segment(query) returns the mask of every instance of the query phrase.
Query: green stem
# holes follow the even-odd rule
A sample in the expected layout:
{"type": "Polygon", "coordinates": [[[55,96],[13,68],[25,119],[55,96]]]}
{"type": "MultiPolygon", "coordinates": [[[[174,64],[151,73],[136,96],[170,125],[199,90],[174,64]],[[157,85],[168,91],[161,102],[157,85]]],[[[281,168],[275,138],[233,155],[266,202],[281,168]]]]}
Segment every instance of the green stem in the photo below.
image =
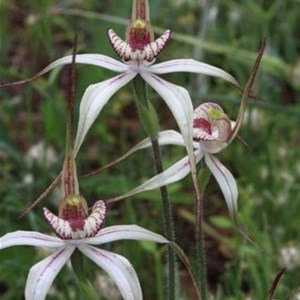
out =
{"type": "Polygon", "coordinates": [[[202,300],[206,300],[207,298],[207,281],[206,262],[205,241],[204,237],[203,224],[203,198],[201,198],[199,210],[198,214],[196,211],[196,214],[200,216],[198,220],[199,224],[198,233],[196,233],[196,264],[197,272],[198,284],[202,300]]]}
{"type": "MultiPolygon", "coordinates": [[[[164,226],[164,230],[166,238],[170,241],[175,242],[175,237],[174,224],[172,216],[172,211],[166,186],[160,187],[160,193],[162,202],[163,214],[164,226]]],[[[176,255],[174,250],[169,246],[168,247],[167,257],[168,265],[168,299],[172,300],[177,298],[176,297],[175,284],[176,278],[175,274],[176,270],[176,255]]],[[[163,171],[163,167],[162,163],[160,147],[157,138],[151,138],[151,140],[156,169],[157,174],[162,173],[163,171]]]]}
{"type": "MultiPolygon", "coordinates": [[[[161,153],[158,138],[159,124],[157,115],[155,110],[151,103],[149,102],[147,94],[147,85],[139,75],[134,80],[134,90],[137,101],[136,101],[140,119],[145,129],[151,140],[156,172],[157,174],[163,172],[163,166],[161,153]]],[[[174,222],[173,222],[171,205],[169,199],[168,191],[166,185],[160,188],[161,201],[163,213],[164,235],[170,241],[175,242],[174,222]]],[[[169,245],[167,254],[168,270],[167,299],[172,300],[176,299],[176,283],[175,285],[176,277],[176,257],[175,252],[169,245]]]]}
{"type": "Polygon", "coordinates": [[[81,289],[85,296],[85,299],[92,300],[96,300],[98,299],[97,295],[92,286],[85,273],[84,266],[84,258],[81,252],[76,249],[72,255],[71,258],[71,263],[75,274],[77,278],[80,285],[81,289]]]}
{"type": "Polygon", "coordinates": [[[205,241],[204,232],[203,209],[203,197],[200,196],[200,190],[202,191],[202,195],[204,195],[206,187],[210,178],[211,174],[207,168],[202,167],[200,172],[198,176],[199,178],[199,198],[198,205],[196,205],[196,217],[196,227],[198,222],[198,227],[196,231],[196,263],[197,273],[198,285],[200,292],[201,296],[201,300],[207,300],[207,279],[206,262],[205,241]]]}

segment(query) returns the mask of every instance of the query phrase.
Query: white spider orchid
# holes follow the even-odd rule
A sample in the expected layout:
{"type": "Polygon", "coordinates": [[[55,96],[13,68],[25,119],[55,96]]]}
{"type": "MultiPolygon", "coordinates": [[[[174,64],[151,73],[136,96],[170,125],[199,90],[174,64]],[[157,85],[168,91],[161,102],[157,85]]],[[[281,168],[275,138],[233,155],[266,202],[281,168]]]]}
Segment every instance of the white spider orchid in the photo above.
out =
{"type": "MultiPolygon", "coordinates": [[[[108,30],[108,37],[113,48],[123,62],[114,59],[105,55],[97,54],[82,54],[76,55],[76,63],[94,65],[100,67],[119,73],[120,74],[102,82],[91,85],[87,88],[81,101],[79,115],[79,120],[74,149],[76,155],[88,131],[105,105],[116,92],[139,75],[162,97],[174,116],[184,139],[190,159],[193,159],[192,138],[192,125],[193,107],[189,94],[186,89],[171,83],[157,76],[159,74],[166,74],[176,72],[189,72],[218,77],[230,82],[237,86],[238,84],[234,77],[219,68],[191,59],[176,59],[157,64],[154,64],[156,58],[165,47],[171,36],[171,31],[167,30],[158,39],[154,40],[154,34],[149,22],[149,16],[148,1],[144,0],[133,0],[132,18],[127,30],[127,38],[125,42],[111,29],[108,30]]],[[[43,74],[58,66],[72,63],[72,55],[58,59],[39,73],[37,77],[43,74]]]]}
{"type": "MultiPolygon", "coordinates": [[[[236,223],[237,203],[238,193],[236,181],[228,169],[213,155],[224,150],[235,137],[239,128],[244,112],[244,105],[241,105],[241,110],[237,122],[230,121],[228,117],[224,112],[220,105],[212,102],[206,102],[197,107],[194,112],[193,129],[193,135],[194,139],[193,146],[196,163],[200,162],[203,157],[206,164],[219,184],[231,216],[236,223]]],[[[127,193],[121,196],[110,199],[109,202],[117,201],[137,194],[141,192],[152,190],[178,181],[187,176],[191,172],[190,157],[186,156],[163,172],[153,177],[141,185],[127,193]]],[[[167,130],[159,133],[158,138],[159,145],[178,145],[183,146],[185,145],[183,137],[181,134],[173,130],[167,130]]],[[[151,146],[150,138],[146,138],[134,147],[117,161],[123,160],[137,151],[151,146]]]]}
{"type": "MultiPolygon", "coordinates": [[[[194,110],[193,127],[193,143],[195,162],[197,163],[204,157],[206,164],[216,179],[223,193],[230,215],[238,228],[237,215],[237,203],[238,193],[236,181],[230,171],[221,164],[214,155],[223,150],[230,144],[237,135],[242,123],[251,89],[265,49],[266,41],[265,39],[259,51],[243,93],[238,115],[236,121],[231,121],[218,104],[211,102],[204,103],[194,110]]],[[[107,200],[113,202],[121,200],[145,191],[151,190],[179,181],[193,171],[191,162],[188,155],[163,172],[153,177],[138,187],[123,195],[107,200]]],[[[185,146],[184,135],[172,130],[163,131],[158,134],[158,141],[160,145],[178,145],[185,146]]],[[[147,138],[131,149],[124,155],[113,163],[108,164],[111,166],[125,159],[137,151],[151,146],[150,138],[147,138]]],[[[250,240],[253,241],[245,231],[240,229],[241,233],[250,240]]],[[[106,169],[106,165],[102,169],[106,169]]]]}
{"type": "Polygon", "coordinates": [[[144,240],[153,241],[159,243],[169,243],[164,237],[136,225],[121,225],[108,227],[100,230],[106,216],[106,206],[104,201],[100,200],[95,203],[91,215],[86,218],[86,201],[80,196],[74,195],[70,195],[63,200],[61,217],[57,217],[44,207],[44,214],[49,223],[59,237],[56,237],[32,231],[18,231],[7,234],[0,238],[0,249],[4,249],[12,246],[36,246],[55,250],[52,254],[36,264],[30,269],[26,284],[25,295],[25,300],[41,300],[45,299],[51,285],[55,278],[62,268],[68,261],[73,253],[77,249],[107,272],[119,289],[124,300],[142,300],[142,290],[137,275],[135,271],[127,259],[114,253],[93,246],[120,240],[144,240]]]}

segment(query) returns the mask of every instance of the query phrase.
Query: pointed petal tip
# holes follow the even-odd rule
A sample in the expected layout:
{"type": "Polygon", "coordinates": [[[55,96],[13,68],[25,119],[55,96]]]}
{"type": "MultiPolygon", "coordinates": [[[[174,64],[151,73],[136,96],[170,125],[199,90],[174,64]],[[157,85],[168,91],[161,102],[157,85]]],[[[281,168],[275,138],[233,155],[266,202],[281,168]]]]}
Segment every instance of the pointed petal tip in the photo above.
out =
{"type": "Polygon", "coordinates": [[[219,185],[222,192],[229,211],[229,213],[235,224],[237,219],[238,205],[238,191],[237,184],[235,179],[229,170],[214,156],[210,154],[205,154],[205,160],[206,164],[212,173],[216,180],[219,185]]]}

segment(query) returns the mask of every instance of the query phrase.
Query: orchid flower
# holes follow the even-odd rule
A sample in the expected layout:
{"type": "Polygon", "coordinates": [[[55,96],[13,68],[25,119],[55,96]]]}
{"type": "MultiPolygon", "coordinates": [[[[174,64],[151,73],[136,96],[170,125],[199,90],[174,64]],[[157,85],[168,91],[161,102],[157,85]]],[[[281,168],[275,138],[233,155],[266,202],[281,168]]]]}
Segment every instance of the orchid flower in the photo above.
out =
{"type": "Polygon", "coordinates": [[[36,264],[30,269],[26,283],[25,294],[25,300],[44,300],[55,278],[62,268],[68,261],[73,253],[77,249],[108,273],[119,289],[124,300],[142,300],[142,290],[136,273],[132,266],[126,258],[117,254],[96,247],[93,245],[99,245],[119,240],[142,240],[153,241],[159,243],[169,243],[164,237],[136,225],[120,225],[108,227],[100,230],[105,219],[107,210],[105,202],[100,200],[95,203],[91,214],[87,218],[86,213],[87,209],[85,200],[81,196],[75,195],[70,195],[64,199],[62,206],[61,216],[59,217],[50,212],[47,208],[44,208],[44,215],[53,229],[56,233],[57,237],[52,236],[33,231],[18,231],[7,234],[0,238],[0,249],[4,249],[12,246],[36,246],[55,250],[52,254],[36,264]]]}
{"type": "MultiPolygon", "coordinates": [[[[231,120],[224,112],[221,106],[216,103],[211,102],[207,102],[202,104],[194,110],[193,129],[193,135],[194,139],[193,143],[194,153],[196,164],[204,158],[206,164],[214,176],[220,187],[226,202],[231,217],[236,222],[238,192],[236,182],[233,176],[230,172],[214,155],[224,150],[235,137],[240,126],[245,106],[241,104],[241,108],[237,123],[231,120]]],[[[178,181],[187,176],[191,171],[191,167],[188,156],[186,156],[161,173],[153,177],[141,185],[121,196],[110,199],[109,202],[117,201],[137,194],[141,192],[152,190],[178,181]]],[[[158,139],[159,145],[178,145],[183,146],[185,145],[183,137],[181,134],[173,130],[167,130],[159,132],[158,139]]],[[[124,159],[131,155],[137,151],[151,146],[150,138],[146,138],[126,153],[122,158],[124,159]]]]}
{"type": "MultiPolygon", "coordinates": [[[[210,170],[218,183],[224,196],[231,217],[237,226],[237,203],[238,193],[236,181],[230,172],[214,155],[225,149],[234,139],[237,135],[242,123],[251,89],[263,55],[266,43],[264,39],[262,45],[259,51],[243,93],[236,122],[230,120],[223,110],[220,105],[212,102],[206,102],[197,107],[194,112],[193,122],[193,150],[196,163],[200,162],[203,157],[207,166],[210,170]]],[[[108,200],[110,202],[118,201],[132,196],[142,192],[151,190],[179,181],[193,171],[191,162],[188,156],[186,156],[163,172],[153,177],[141,185],[125,194],[108,200]]],[[[158,141],[160,145],[168,145],[168,144],[185,146],[184,135],[172,130],[163,131],[158,134],[158,141]]],[[[141,149],[148,148],[151,144],[150,139],[146,138],[116,161],[116,164],[141,149]]],[[[249,236],[244,230],[239,230],[243,235],[253,242],[249,236]]],[[[110,166],[114,165],[111,162],[110,166]]]]}
{"type": "MultiPolygon", "coordinates": [[[[76,155],[88,131],[105,105],[116,92],[139,75],[161,96],[173,114],[183,136],[189,157],[193,162],[192,137],[192,123],[193,107],[189,94],[186,89],[171,83],[157,76],[160,74],[166,74],[174,72],[189,72],[202,74],[221,78],[238,86],[236,79],[226,72],[218,68],[208,64],[191,59],[176,59],[154,65],[154,63],[157,57],[165,48],[171,37],[171,31],[167,30],[158,38],[154,41],[154,34],[149,21],[149,9],[147,0],[133,0],[132,18],[127,29],[127,36],[126,41],[122,40],[112,29],[108,29],[108,37],[111,44],[116,53],[120,58],[122,62],[102,54],[82,54],[76,55],[76,63],[93,65],[119,73],[118,75],[104,81],[89,86],[84,93],[80,106],[78,125],[74,148],[75,155],[76,155]]],[[[61,65],[70,64],[72,60],[72,55],[56,60],[40,72],[37,76],[41,76],[52,69],[61,65]]]]}

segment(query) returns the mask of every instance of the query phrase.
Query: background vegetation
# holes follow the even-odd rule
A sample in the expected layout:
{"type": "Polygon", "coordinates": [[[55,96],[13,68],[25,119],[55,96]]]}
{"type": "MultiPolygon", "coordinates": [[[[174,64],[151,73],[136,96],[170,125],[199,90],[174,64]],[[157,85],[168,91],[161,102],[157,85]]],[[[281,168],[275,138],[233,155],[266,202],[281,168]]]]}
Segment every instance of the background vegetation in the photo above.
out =
{"type": "MultiPolygon", "coordinates": [[[[241,222],[264,251],[253,246],[235,231],[230,220],[220,191],[214,180],[210,181],[205,197],[205,210],[207,258],[209,284],[217,299],[264,299],[274,277],[283,266],[287,269],[276,290],[275,299],[300,299],[300,256],[300,157],[299,152],[300,94],[300,38],[299,34],[300,4],[299,0],[248,0],[242,1],[150,0],[152,25],[157,25],[157,34],[167,27],[174,31],[173,40],[157,61],[162,61],[173,58],[192,57],[220,67],[233,74],[244,85],[263,37],[267,37],[267,47],[253,92],[264,100],[250,102],[240,136],[248,146],[236,141],[219,157],[237,178],[239,190],[239,217],[241,222]]],[[[0,236],[15,230],[33,230],[51,232],[41,214],[41,207],[46,206],[55,211],[59,200],[59,189],[52,194],[21,220],[16,219],[26,206],[42,192],[61,169],[64,152],[65,118],[65,101],[68,90],[68,70],[56,71],[26,86],[0,89],[0,236]]],[[[47,0],[33,1],[0,0],[0,82],[11,81],[30,77],[54,60],[70,53],[75,31],[79,36],[79,53],[100,53],[115,57],[107,39],[107,29],[111,27],[122,36],[131,10],[131,0],[81,1],[59,1],[47,0]]],[[[88,136],[78,158],[80,174],[93,170],[118,157],[146,135],[137,119],[131,85],[118,92],[106,107],[88,136]]],[[[143,151],[109,171],[95,177],[80,180],[81,192],[90,203],[124,193],[154,174],[151,152],[143,151]]],[[[125,256],[134,264],[140,278],[146,299],[163,299],[164,247],[148,243],[130,241],[104,245],[125,256]]],[[[3,300],[22,299],[29,267],[46,255],[40,249],[15,247],[0,251],[0,295],[3,300]]],[[[160,195],[157,191],[140,195],[111,207],[106,224],[137,224],[161,232],[160,195]]],[[[181,73],[165,76],[171,81],[187,87],[191,92],[195,106],[205,100],[216,100],[222,104],[232,119],[236,117],[241,95],[228,84],[215,79],[181,73]]],[[[177,231],[177,241],[192,257],[194,253],[193,216],[194,210],[191,180],[188,178],[169,187],[177,231]]],[[[56,280],[47,299],[82,299],[73,275],[66,267],[56,280]]],[[[91,66],[78,65],[77,104],[88,85],[109,78],[111,72],[91,66]]],[[[90,273],[104,299],[118,299],[117,293],[107,278],[91,262],[90,273]]],[[[160,113],[161,128],[176,128],[174,120],[162,101],[153,93],[153,103],[160,113]]],[[[164,158],[166,167],[184,155],[184,149],[171,147],[164,150],[164,158]]],[[[187,274],[183,269],[180,273],[183,299],[193,299],[187,274]]]]}

